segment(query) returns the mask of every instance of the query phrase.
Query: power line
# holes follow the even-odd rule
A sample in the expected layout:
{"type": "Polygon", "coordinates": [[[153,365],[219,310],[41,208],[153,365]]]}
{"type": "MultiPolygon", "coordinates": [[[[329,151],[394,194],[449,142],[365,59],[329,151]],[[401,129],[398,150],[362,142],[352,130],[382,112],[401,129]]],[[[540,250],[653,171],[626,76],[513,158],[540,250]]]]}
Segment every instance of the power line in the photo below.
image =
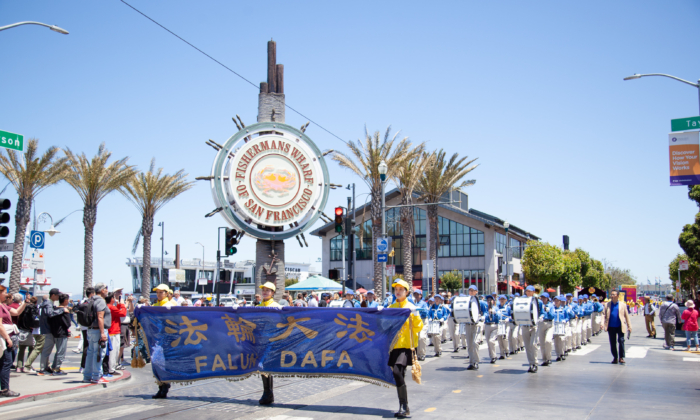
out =
{"type": "MultiPolygon", "coordinates": [[[[256,84],[235,71],[197,47],[161,24],[123,0],[119,0],[129,7],[166,31],[202,54],[240,78],[258,90],[259,88],[256,84]]],[[[329,134],[346,144],[348,144],[346,141],[299,111],[285,103],[285,107],[291,110],[297,114],[320,128],[329,134]]]]}

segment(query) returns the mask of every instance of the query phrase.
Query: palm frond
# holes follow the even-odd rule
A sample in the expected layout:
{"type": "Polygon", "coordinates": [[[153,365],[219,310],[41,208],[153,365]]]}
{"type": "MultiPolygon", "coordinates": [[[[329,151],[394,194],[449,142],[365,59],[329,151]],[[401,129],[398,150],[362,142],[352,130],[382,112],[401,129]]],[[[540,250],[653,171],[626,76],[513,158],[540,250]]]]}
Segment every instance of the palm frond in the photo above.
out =
{"type": "Polygon", "coordinates": [[[138,248],[139,243],[142,236],[143,234],[142,229],[141,227],[138,231],[132,247],[132,254],[133,256],[136,252],[138,248]]]}

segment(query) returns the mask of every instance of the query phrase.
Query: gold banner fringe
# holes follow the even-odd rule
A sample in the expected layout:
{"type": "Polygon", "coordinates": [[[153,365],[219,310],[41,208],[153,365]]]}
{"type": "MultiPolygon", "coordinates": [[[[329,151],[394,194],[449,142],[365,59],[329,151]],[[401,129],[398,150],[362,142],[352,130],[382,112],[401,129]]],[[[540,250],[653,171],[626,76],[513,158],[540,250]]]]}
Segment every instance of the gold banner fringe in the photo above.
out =
{"type": "Polygon", "coordinates": [[[166,384],[171,384],[190,385],[197,381],[213,379],[225,379],[230,382],[238,382],[249,378],[252,376],[272,376],[276,378],[301,378],[306,379],[317,378],[340,379],[358,381],[393,389],[396,385],[373,378],[360,375],[344,374],[331,374],[315,373],[311,374],[291,373],[263,372],[256,371],[242,375],[234,376],[216,376],[186,380],[157,381],[157,377],[155,383],[159,385],[166,384]]]}

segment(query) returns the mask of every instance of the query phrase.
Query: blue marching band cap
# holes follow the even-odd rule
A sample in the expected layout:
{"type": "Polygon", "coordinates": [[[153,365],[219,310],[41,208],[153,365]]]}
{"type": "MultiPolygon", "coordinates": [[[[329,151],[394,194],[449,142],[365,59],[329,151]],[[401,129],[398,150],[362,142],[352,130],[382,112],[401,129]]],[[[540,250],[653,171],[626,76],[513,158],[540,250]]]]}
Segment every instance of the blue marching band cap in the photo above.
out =
{"type": "Polygon", "coordinates": [[[472,285],[467,289],[470,290],[478,290],[477,287],[478,286],[472,285]]]}
{"type": "Polygon", "coordinates": [[[588,299],[589,296],[586,294],[584,294],[583,297],[584,299],[588,299]]]}
{"type": "Polygon", "coordinates": [[[553,300],[559,300],[561,301],[563,296],[559,295],[557,295],[553,297],[553,300]]]}
{"type": "Polygon", "coordinates": [[[501,299],[507,299],[505,295],[499,295],[498,297],[499,301],[501,299]]]}
{"type": "Polygon", "coordinates": [[[458,296],[461,297],[465,297],[468,296],[462,293],[458,296]]]}
{"type": "Polygon", "coordinates": [[[578,298],[578,300],[582,300],[585,298],[582,296],[578,296],[577,300],[578,298]]]}
{"type": "Polygon", "coordinates": [[[527,286],[525,290],[528,291],[533,291],[533,292],[535,291],[535,287],[531,285],[530,285],[528,286],[527,286]]]}
{"type": "Polygon", "coordinates": [[[567,297],[571,297],[574,296],[570,293],[568,293],[564,296],[567,297]]]}
{"type": "Polygon", "coordinates": [[[433,302],[436,300],[432,297],[428,299],[429,302],[433,302]]]}
{"type": "Polygon", "coordinates": [[[520,294],[516,292],[513,296],[516,297],[520,297],[520,294]]]}
{"type": "Polygon", "coordinates": [[[591,297],[592,298],[597,298],[597,295],[596,294],[592,294],[591,297]]]}
{"type": "Polygon", "coordinates": [[[491,295],[487,295],[486,298],[487,299],[489,299],[493,300],[495,298],[491,295]]]}
{"type": "Polygon", "coordinates": [[[550,298],[550,296],[548,292],[545,292],[541,294],[540,297],[543,297],[550,298]]]}

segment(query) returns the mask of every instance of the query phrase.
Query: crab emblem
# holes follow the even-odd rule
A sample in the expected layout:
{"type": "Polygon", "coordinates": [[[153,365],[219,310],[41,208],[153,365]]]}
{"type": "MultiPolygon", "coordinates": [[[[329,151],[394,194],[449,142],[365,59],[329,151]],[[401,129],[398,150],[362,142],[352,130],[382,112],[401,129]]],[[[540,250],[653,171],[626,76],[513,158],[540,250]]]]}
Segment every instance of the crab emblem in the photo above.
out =
{"type": "Polygon", "coordinates": [[[296,186],[297,182],[296,175],[286,169],[277,169],[272,166],[266,166],[254,176],[254,184],[262,193],[269,196],[271,191],[281,195],[285,195],[296,186]]]}

